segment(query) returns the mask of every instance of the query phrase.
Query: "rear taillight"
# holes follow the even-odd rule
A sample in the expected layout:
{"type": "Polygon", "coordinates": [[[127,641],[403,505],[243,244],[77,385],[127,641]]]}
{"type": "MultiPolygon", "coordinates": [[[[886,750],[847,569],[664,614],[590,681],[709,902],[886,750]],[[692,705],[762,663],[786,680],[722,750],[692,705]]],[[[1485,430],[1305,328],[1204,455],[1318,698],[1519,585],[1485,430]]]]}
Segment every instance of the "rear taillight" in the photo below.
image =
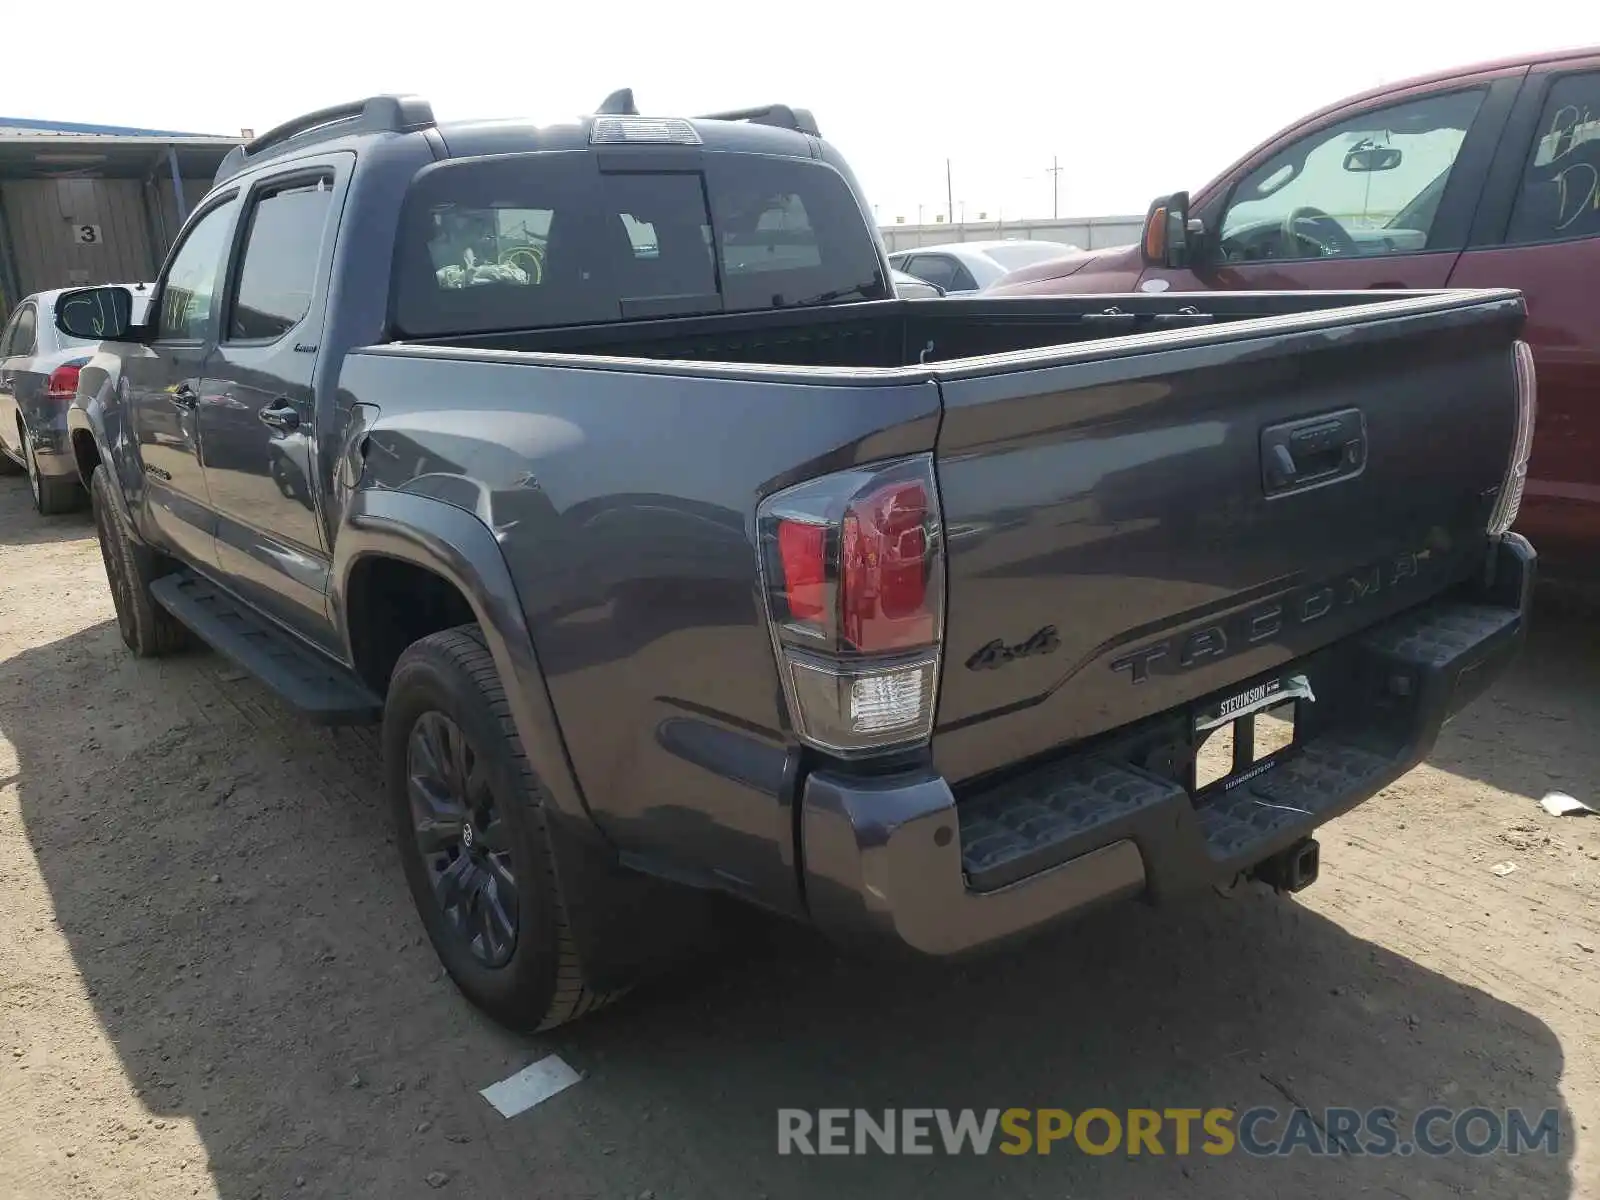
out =
{"type": "Polygon", "coordinates": [[[795,733],[806,743],[837,755],[859,755],[926,742],[931,733],[937,689],[944,602],[944,564],[938,500],[930,455],[838,472],[779,492],[762,503],[758,512],[763,587],[775,652],[795,733]]]}
{"type": "Polygon", "coordinates": [[[1488,526],[1490,535],[1502,534],[1510,529],[1517,517],[1524,491],[1537,409],[1537,390],[1535,368],[1532,352],[1528,343],[1518,340],[1513,345],[1514,370],[1517,404],[1516,428],[1512,451],[1503,483],[1488,526]]]}
{"type": "Polygon", "coordinates": [[[82,363],[69,363],[56,368],[47,379],[46,396],[52,399],[70,399],[76,394],[82,363]]]}

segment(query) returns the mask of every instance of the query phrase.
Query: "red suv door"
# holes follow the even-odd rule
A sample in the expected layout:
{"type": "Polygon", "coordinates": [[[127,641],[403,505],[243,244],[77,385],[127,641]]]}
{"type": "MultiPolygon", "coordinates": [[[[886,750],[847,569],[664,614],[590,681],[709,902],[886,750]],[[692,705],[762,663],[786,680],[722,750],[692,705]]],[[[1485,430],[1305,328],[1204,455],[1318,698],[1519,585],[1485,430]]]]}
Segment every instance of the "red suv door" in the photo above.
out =
{"type": "Polygon", "coordinates": [[[1534,351],[1539,390],[1539,407],[1527,484],[1517,528],[1531,538],[1552,572],[1567,577],[1600,577],[1600,382],[1600,168],[1600,56],[1534,67],[1519,97],[1493,166],[1468,243],[1448,281],[1456,287],[1508,286],[1524,292],[1529,314],[1526,336],[1534,351]]]}
{"type": "Polygon", "coordinates": [[[1189,213],[1203,222],[1192,265],[1184,269],[1148,267],[1141,277],[1140,290],[1443,288],[1467,239],[1482,185],[1527,67],[1462,76],[1361,101],[1315,117],[1268,143],[1196,198],[1189,213]]]}

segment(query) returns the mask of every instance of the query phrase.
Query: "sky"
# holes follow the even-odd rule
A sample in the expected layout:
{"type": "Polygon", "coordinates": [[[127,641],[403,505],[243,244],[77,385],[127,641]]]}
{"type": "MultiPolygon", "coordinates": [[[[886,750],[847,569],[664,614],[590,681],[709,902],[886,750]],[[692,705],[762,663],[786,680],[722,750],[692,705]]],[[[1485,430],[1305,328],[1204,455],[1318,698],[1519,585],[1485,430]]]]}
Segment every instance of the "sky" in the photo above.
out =
{"type": "Polygon", "coordinates": [[[1535,50],[1600,45],[1600,5],[1524,0],[1473,23],[1468,5],[1114,4],[809,1],[802,3],[608,0],[606,4],[502,5],[285,0],[253,5],[166,0],[155,18],[141,22],[137,5],[81,0],[72,6],[73,29],[103,31],[73,38],[71,85],[9,88],[0,100],[0,115],[229,134],[266,128],[306,111],[371,94],[409,91],[430,99],[438,118],[517,117],[556,119],[591,110],[615,87],[633,87],[640,111],[673,116],[777,102],[808,108],[857,173],[881,223],[930,221],[947,205],[946,162],[955,219],[1075,216],[1140,214],[1155,195],[1198,187],[1273,132],[1341,97],[1429,71],[1535,50]]]}

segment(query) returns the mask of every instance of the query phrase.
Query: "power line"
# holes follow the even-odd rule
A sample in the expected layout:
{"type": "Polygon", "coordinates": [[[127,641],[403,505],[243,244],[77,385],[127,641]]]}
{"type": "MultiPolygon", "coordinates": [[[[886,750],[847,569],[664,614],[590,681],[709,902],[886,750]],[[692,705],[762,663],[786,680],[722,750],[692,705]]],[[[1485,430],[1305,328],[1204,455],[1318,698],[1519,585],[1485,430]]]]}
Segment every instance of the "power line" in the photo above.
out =
{"type": "Polygon", "coordinates": [[[1052,156],[1052,167],[1046,170],[1053,176],[1053,219],[1059,219],[1059,179],[1062,169],[1059,164],[1058,156],[1052,156]]]}

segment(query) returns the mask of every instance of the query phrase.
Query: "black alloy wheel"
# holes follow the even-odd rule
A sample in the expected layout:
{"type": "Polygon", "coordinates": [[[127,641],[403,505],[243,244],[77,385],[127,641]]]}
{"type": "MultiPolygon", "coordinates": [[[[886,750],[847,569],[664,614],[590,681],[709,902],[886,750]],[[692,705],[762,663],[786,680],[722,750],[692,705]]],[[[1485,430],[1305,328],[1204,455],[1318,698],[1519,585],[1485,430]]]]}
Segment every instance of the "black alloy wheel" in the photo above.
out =
{"type": "Polygon", "coordinates": [[[448,931],[484,966],[495,970],[507,965],[516,950],[519,928],[518,884],[512,867],[511,835],[492,790],[489,768],[456,721],[439,710],[428,710],[416,718],[407,741],[407,778],[415,846],[432,887],[433,899],[448,931]]]}

